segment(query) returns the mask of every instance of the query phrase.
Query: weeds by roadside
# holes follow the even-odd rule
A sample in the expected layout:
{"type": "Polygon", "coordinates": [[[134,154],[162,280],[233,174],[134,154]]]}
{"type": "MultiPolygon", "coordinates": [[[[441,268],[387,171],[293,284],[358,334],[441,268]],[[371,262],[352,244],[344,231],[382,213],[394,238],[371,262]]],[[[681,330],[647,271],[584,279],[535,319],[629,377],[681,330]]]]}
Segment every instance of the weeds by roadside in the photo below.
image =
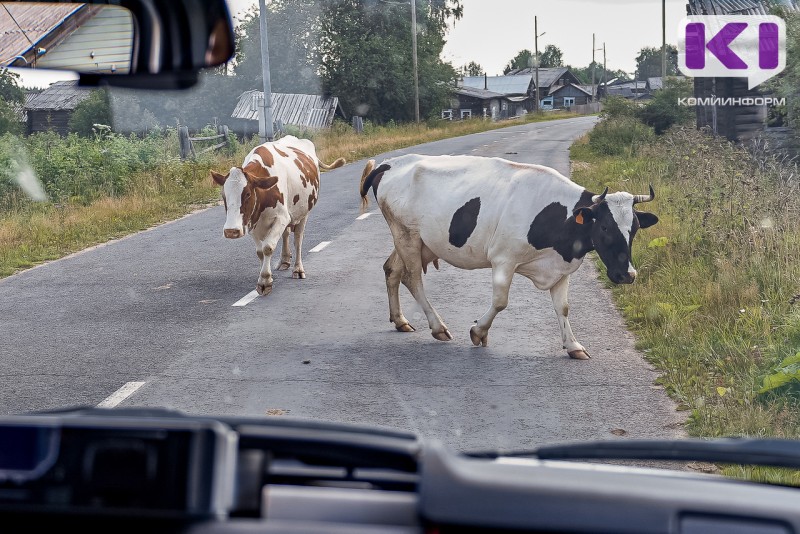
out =
{"type": "MultiPolygon", "coordinates": [[[[613,287],[615,298],[647,359],[661,371],[660,382],[683,410],[689,410],[687,429],[692,435],[706,437],[737,436],[800,438],[797,376],[773,388],[764,387],[775,373],[796,371],[793,359],[800,349],[800,277],[800,197],[798,193],[797,170],[765,157],[755,158],[744,149],[690,128],[677,128],[635,151],[622,151],[613,156],[595,149],[587,138],[572,146],[573,179],[598,192],[608,185],[611,189],[644,193],[652,182],[658,195],[652,209],[660,218],[660,223],[636,237],[633,254],[639,277],[633,286],[613,287]]],[[[729,468],[726,473],[769,481],[800,482],[797,473],[782,473],[776,470],[729,468]]],[[[626,127],[611,118],[605,128],[626,127]]]]}

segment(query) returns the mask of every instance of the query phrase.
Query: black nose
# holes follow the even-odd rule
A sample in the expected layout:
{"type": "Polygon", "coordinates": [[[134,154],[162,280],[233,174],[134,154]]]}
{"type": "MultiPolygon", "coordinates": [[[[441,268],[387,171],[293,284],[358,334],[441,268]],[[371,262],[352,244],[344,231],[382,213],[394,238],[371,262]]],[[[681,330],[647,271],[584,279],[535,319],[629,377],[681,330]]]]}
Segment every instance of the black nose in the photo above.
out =
{"type": "Polygon", "coordinates": [[[613,274],[609,273],[609,277],[611,281],[617,284],[632,284],[635,279],[635,275],[631,273],[615,273],[613,274]]]}

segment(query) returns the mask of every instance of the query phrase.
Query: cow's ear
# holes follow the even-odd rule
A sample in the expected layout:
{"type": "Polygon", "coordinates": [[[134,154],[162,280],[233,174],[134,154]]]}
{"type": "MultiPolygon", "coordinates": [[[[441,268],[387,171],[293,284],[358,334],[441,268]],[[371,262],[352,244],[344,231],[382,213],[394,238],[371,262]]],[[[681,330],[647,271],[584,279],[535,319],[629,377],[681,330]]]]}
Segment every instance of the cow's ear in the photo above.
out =
{"type": "Polygon", "coordinates": [[[278,181],[278,178],[273,176],[269,176],[265,177],[256,177],[251,179],[251,183],[257,188],[268,189],[276,185],[278,181]]]}
{"type": "Polygon", "coordinates": [[[653,226],[658,223],[659,220],[657,216],[651,213],[635,211],[637,217],[639,222],[640,228],[645,229],[653,226]]]}
{"type": "Polygon", "coordinates": [[[220,186],[224,186],[225,183],[228,177],[228,175],[222,175],[212,170],[211,172],[212,178],[215,183],[220,186]]]}
{"type": "Polygon", "coordinates": [[[573,214],[576,224],[582,225],[591,223],[595,218],[595,213],[591,207],[581,207],[574,210],[573,214]]]}

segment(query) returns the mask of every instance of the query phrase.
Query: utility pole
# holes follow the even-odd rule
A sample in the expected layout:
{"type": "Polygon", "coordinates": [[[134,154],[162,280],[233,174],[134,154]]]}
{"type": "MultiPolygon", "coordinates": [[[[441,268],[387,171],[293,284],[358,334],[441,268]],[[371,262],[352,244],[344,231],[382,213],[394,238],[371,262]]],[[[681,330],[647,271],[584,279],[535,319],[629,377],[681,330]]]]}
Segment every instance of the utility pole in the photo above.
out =
{"type": "Polygon", "coordinates": [[[662,83],[667,74],[666,44],[666,0],[662,0],[662,83]]]}
{"type": "Polygon", "coordinates": [[[271,89],[267,27],[267,13],[265,0],[259,0],[262,66],[264,95],[262,100],[259,104],[260,111],[259,116],[259,136],[262,142],[270,141],[274,141],[271,89]]]}
{"type": "Polygon", "coordinates": [[[538,16],[535,16],[535,57],[534,61],[535,69],[535,80],[536,102],[536,110],[540,112],[540,97],[539,74],[539,67],[538,38],[539,37],[538,30],[538,16]]]}
{"type": "Polygon", "coordinates": [[[603,87],[606,88],[605,86],[607,82],[607,73],[606,52],[606,45],[604,41],[603,46],[603,57],[604,61],[603,74],[603,87]]]}
{"type": "Polygon", "coordinates": [[[416,0],[411,0],[411,19],[412,45],[413,49],[412,51],[413,69],[415,93],[415,119],[418,124],[420,121],[420,113],[419,90],[418,68],[417,47],[416,5],[416,0]]]}
{"type": "Polygon", "coordinates": [[[594,92],[595,94],[594,85],[594,53],[595,47],[594,34],[592,34],[592,102],[594,102],[594,92]]]}

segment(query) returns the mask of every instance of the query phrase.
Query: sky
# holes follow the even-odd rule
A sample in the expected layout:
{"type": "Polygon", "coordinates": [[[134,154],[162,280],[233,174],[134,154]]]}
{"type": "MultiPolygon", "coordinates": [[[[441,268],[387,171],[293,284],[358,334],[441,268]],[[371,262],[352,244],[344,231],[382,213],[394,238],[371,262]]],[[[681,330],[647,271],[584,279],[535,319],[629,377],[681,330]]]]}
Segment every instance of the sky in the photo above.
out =
{"type": "MultiPolygon", "coordinates": [[[[565,63],[577,67],[588,66],[592,59],[592,33],[596,34],[597,47],[601,48],[606,43],[608,67],[613,70],[621,69],[633,75],[635,68],[635,57],[643,46],[660,47],[662,41],[661,0],[462,0],[465,16],[450,29],[442,58],[458,67],[473,60],[482,65],[489,75],[501,75],[505,65],[522,49],[534,50],[534,17],[538,17],[539,33],[545,33],[539,40],[540,52],[547,44],[554,44],[563,51],[565,63]]],[[[678,23],[686,14],[686,0],[666,0],[667,43],[677,44],[678,23]]],[[[232,13],[239,13],[256,3],[252,0],[228,0],[232,13]]],[[[596,60],[602,62],[602,50],[598,50],[596,60]]]]}
{"type": "MultiPolygon", "coordinates": [[[[562,49],[565,63],[577,67],[588,66],[592,59],[592,33],[596,33],[596,44],[599,49],[606,43],[608,68],[612,70],[622,69],[632,75],[635,69],[635,58],[642,46],[661,46],[661,0],[462,0],[465,15],[450,29],[442,56],[457,67],[472,61],[479,63],[489,75],[501,75],[504,66],[521,50],[534,48],[534,17],[538,17],[540,52],[550,43],[562,49]]],[[[667,20],[667,42],[676,45],[678,26],[686,11],[686,0],[666,0],[667,20]]],[[[75,78],[70,72],[33,73],[24,69],[14,69],[23,75],[23,85],[45,87],[54,81],[75,78]]],[[[251,6],[258,3],[254,0],[227,0],[234,20],[251,6]]],[[[602,62],[602,50],[597,50],[596,60],[602,62]]]]}

